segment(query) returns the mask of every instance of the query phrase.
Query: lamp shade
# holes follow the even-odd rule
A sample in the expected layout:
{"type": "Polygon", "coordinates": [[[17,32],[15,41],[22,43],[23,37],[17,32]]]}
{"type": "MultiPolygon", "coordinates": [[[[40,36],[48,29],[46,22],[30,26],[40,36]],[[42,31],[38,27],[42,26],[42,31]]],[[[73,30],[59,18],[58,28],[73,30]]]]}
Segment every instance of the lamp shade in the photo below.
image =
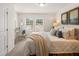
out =
{"type": "Polygon", "coordinates": [[[59,20],[55,20],[54,22],[53,20],[53,26],[56,27],[60,25],[60,24],[59,20]]]}

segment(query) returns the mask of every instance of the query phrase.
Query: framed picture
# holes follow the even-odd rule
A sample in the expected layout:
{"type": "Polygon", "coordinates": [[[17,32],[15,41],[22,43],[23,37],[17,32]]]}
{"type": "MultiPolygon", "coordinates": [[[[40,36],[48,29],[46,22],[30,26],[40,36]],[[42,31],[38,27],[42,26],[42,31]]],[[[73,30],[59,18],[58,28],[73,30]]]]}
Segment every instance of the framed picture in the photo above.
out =
{"type": "Polygon", "coordinates": [[[64,24],[68,24],[68,13],[63,13],[61,16],[61,23],[64,24]]]}
{"type": "Polygon", "coordinates": [[[71,24],[75,25],[79,24],[79,17],[78,13],[79,15],[78,8],[76,8],[74,9],[69,11],[69,24],[71,24]]]}

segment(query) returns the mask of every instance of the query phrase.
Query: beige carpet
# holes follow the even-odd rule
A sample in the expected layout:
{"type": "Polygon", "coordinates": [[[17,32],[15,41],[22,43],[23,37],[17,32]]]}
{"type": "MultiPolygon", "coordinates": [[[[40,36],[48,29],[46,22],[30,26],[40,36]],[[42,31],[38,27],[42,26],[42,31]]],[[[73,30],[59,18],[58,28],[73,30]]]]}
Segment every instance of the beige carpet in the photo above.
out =
{"type": "Polygon", "coordinates": [[[9,56],[23,56],[24,55],[23,50],[25,44],[25,40],[24,39],[19,41],[18,41],[15,46],[10,52],[5,55],[9,56]]]}

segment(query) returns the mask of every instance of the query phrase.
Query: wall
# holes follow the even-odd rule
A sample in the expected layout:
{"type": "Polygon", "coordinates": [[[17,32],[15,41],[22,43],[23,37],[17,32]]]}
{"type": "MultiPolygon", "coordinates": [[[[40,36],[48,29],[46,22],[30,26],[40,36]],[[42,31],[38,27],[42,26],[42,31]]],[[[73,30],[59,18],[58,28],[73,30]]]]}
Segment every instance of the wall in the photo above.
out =
{"type": "Polygon", "coordinates": [[[15,13],[15,28],[18,28],[18,16],[16,10],[15,13]]]}
{"type": "Polygon", "coordinates": [[[36,20],[34,19],[41,17],[39,18],[44,18],[44,31],[50,31],[50,29],[52,26],[52,21],[55,20],[55,14],[42,14],[38,13],[34,14],[35,13],[31,14],[28,13],[29,14],[25,13],[19,13],[18,16],[18,22],[20,27],[22,21],[26,26],[26,17],[30,17],[33,18],[34,22],[36,20]]]}
{"type": "MultiPolygon", "coordinates": [[[[61,23],[61,14],[70,10],[75,8],[79,6],[79,4],[75,3],[77,4],[73,3],[75,4],[71,4],[59,10],[56,15],[58,21],[59,19],[60,21],[61,23]]],[[[64,25],[60,24],[63,26],[69,28],[73,28],[71,27],[75,28],[74,27],[78,28],[79,26],[79,25],[64,25]]]]}
{"type": "Polygon", "coordinates": [[[14,9],[14,5],[13,4],[9,4],[8,7],[9,8],[8,13],[8,50],[9,52],[12,48],[13,50],[14,45],[15,35],[15,30],[16,26],[15,28],[16,24],[15,21],[16,23],[16,14],[14,9]]]}

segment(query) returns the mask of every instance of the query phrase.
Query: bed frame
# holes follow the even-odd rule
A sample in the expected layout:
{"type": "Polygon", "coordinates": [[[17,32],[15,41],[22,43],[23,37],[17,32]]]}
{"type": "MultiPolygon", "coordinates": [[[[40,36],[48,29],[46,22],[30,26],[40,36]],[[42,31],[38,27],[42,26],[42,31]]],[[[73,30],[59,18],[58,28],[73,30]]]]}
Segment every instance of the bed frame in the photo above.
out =
{"type": "MultiPolygon", "coordinates": [[[[53,53],[51,54],[50,52],[49,56],[79,56],[79,53],[53,53]]],[[[32,56],[37,56],[35,55],[29,55],[32,56]]]]}

